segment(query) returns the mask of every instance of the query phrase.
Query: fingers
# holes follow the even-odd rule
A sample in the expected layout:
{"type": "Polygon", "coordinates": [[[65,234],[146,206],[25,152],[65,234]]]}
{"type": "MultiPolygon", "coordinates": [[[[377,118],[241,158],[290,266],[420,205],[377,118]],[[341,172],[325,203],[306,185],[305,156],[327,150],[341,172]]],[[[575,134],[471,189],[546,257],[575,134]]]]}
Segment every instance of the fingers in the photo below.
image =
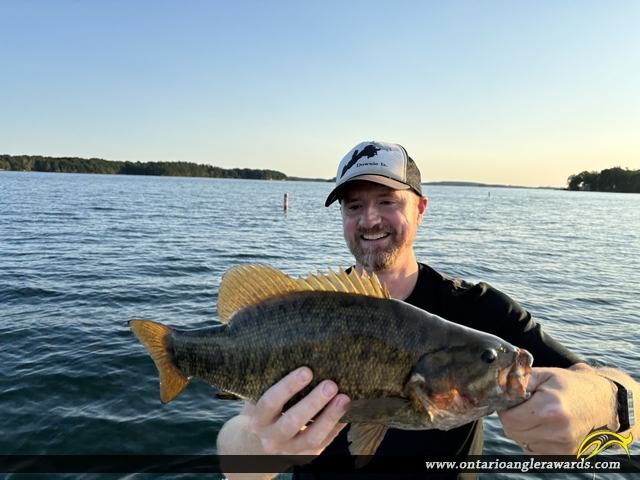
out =
{"type": "Polygon", "coordinates": [[[276,427],[280,426],[278,433],[289,439],[287,448],[289,453],[309,455],[317,455],[328,445],[346,425],[338,423],[344,413],[349,402],[349,398],[343,394],[337,395],[337,386],[332,381],[323,381],[312,392],[283,415],[277,423],[276,427]],[[305,426],[311,418],[315,418],[313,422],[301,431],[300,425],[305,426]],[[299,429],[293,436],[289,436],[295,428],[299,429]]]}
{"type": "Polygon", "coordinates": [[[533,368],[527,386],[527,390],[534,393],[528,400],[517,406],[504,411],[497,412],[506,435],[512,437],[519,432],[525,432],[537,427],[544,423],[544,419],[540,417],[542,412],[551,403],[555,406],[555,396],[548,391],[547,387],[553,377],[554,369],[537,368],[533,368]]]}
{"type": "Polygon", "coordinates": [[[553,374],[553,370],[544,368],[533,368],[528,381],[527,387],[527,391],[532,392],[537,391],[539,387],[547,382],[552,378],[553,374]]]}
{"type": "Polygon", "coordinates": [[[304,398],[288,410],[279,420],[281,431],[286,435],[290,437],[295,435],[329,403],[338,392],[337,386],[334,382],[328,381],[323,381],[304,398]]]}
{"type": "Polygon", "coordinates": [[[309,368],[301,367],[285,377],[266,392],[257,403],[249,423],[250,430],[261,440],[265,453],[272,454],[303,455],[317,455],[330,443],[344,426],[337,423],[344,413],[350,398],[342,394],[338,395],[338,387],[333,381],[324,380],[299,402],[282,414],[283,407],[292,397],[310,383],[313,375],[309,368]],[[314,422],[303,430],[310,420],[315,418],[314,422]]]}
{"type": "Polygon", "coordinates": [[[542,422],[538,413],[538,399],[536,393],[530,399],[517,406],[504,411],[497,412],[498,416],[506,435],[510,437],[518,432],[525,432],[539,426],[542,422]]]}
{"type": "Polygon", "coordinates": [[[324,449],[347,424],[338,423],[340,419],[346,411],[350,398],[343,394],[339,394],[334,397],[321,414],[317,417],[312,425],[305,430],[306,441],[311,447],[324,449]]]}
{"type": "Polygon", "coordinates": [[[532,373],[529,385],[534,392],[530,399],[518,406],[506,411],[497,412],[506,436],[517,442],[527,454],[574,454],[583,435],[582,431],[586,429],[580,423],[583,412],[574,408],[577,403],[575,398],[589,396],[587,391],[572,392],[568,387],[572,380],[580,380],[575,373],[559,369],[551,369],[535,368],[532,373]]]}
{"type": "Polygon", "coordinates": [[[251,429],[259,429],[270,425],[280,417],[284,406],[293,396],[309,384],[312,379],[312,373],[310,369],[305,366],[295,370],[286,376],[266,391],[257,403],[250,424],[251,429]]]}

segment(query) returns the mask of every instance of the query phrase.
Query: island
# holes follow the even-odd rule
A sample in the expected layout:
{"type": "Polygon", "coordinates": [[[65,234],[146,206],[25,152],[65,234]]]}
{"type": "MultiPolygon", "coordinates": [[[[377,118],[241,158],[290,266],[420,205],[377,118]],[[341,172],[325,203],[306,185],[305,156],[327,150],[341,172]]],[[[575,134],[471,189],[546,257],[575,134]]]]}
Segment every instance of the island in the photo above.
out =
{"type": "Polygon", "coordinates": [[[567,181],[569,190],[630,193],[640,193],[640,170],[623,169],[620,167],[615,167],[597,172],[584,171],[578,174],[569,176],[567,181]]]}

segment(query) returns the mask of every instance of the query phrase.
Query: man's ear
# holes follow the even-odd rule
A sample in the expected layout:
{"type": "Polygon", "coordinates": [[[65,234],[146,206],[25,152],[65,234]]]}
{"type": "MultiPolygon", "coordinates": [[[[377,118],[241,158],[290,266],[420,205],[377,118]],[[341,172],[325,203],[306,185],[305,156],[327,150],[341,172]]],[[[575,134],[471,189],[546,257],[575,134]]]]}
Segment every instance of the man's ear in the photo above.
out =
{"type": "Polygon", "coordinates": [[[428,204],[428,199],[426,196],[422,196],[418,201],[418,225],[420,224],[423,216],[428,204]]]}

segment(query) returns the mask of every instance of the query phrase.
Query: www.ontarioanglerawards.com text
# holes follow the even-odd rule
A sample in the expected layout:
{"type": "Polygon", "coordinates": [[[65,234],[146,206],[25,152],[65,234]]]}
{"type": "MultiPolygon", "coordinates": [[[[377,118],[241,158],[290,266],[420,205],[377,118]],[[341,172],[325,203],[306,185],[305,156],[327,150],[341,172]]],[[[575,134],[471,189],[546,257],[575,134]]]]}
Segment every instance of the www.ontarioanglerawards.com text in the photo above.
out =
{"type": "Polygon", "coordinates": [[[515,471],[524,473],[529,472],[569,472],[595,470],[596,471],[613,471],[620,470],[621,466],[621,462],[617,461],[589,461],[582,459],[575,461],[541,461],[531,458],[527,461],[506,461],[497,459],[492,461],[490,460],[456,461],[425,461],[425,467],[429,470],[454,470],[474,472],[491,471],[498,471],[502,472],[515,471]]]}

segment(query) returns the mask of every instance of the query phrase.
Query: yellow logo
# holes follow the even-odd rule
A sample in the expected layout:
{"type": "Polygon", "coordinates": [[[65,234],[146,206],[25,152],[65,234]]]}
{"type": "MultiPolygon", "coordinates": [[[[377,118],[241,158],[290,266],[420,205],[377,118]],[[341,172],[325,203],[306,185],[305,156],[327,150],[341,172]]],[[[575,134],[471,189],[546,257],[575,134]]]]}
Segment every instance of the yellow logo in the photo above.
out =
{"type": "Polygon", "coordinates": [[[579,458],[593,447],[595,447],[586,459],[588,459],[596,455],[606,449],[617,444],[621,446],[626,452],[629,457],[628,445],[632,443],[633,439],[631,432],[626,438],[610,430],[605,426],[593,430],[588,434],[579,447],[577,454],[577,458],[579,458]]]}

